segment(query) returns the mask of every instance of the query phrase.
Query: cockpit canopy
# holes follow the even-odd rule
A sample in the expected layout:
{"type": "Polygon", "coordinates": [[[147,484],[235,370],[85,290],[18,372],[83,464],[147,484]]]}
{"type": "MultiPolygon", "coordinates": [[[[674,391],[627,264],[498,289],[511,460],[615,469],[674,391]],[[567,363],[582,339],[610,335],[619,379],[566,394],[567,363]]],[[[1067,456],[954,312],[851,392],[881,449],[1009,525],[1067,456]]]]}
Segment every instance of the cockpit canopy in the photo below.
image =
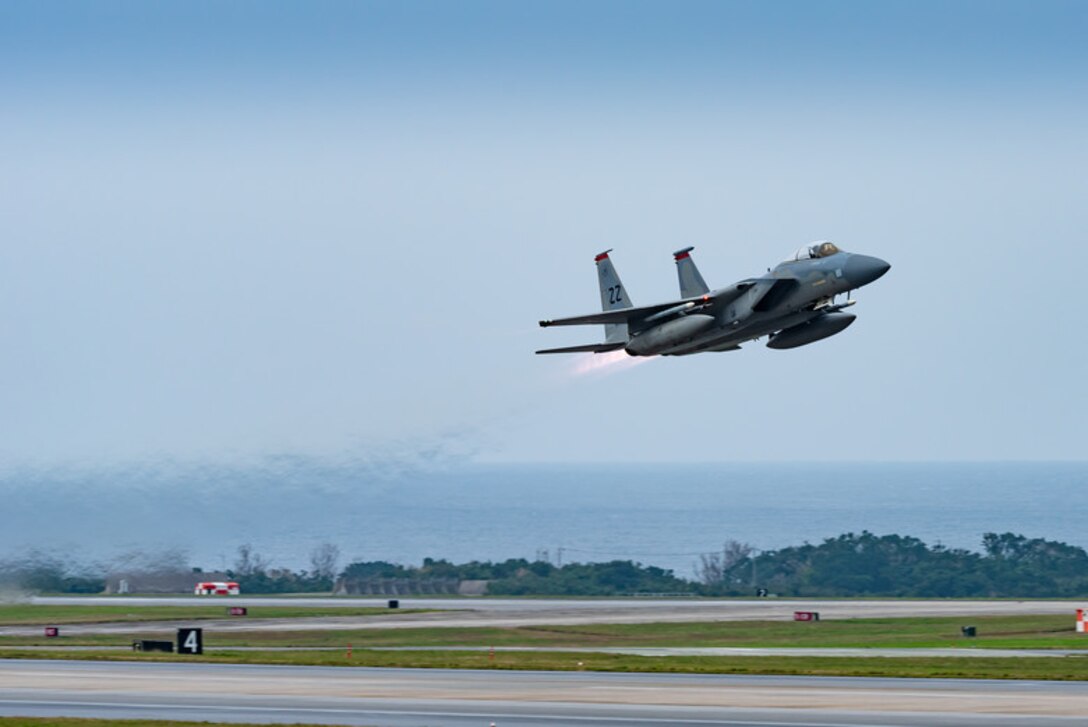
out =
{"type": "Polygon", "coordinates": [[[819,241],[803,247],[799,248],[790,260],[795,261],[810,259],[816,259],[830,256],[842,251],[831,241],[819,241]]]}

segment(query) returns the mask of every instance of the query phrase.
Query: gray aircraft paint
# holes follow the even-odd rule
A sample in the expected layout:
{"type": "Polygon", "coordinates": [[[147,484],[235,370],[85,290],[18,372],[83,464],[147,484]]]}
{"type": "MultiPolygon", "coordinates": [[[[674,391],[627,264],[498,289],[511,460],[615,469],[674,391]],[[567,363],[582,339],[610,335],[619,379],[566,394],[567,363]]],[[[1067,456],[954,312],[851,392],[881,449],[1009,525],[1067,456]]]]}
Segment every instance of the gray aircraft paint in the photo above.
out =
{"type": "Polygon", "coordinates": [[[736,350],[742,343],[769,335],[768,347],[782,349],[805,345],[839,333],[853,322],[854,315],[840,313],[856,301],[837,302],[837,297],[875,281],[890,269],[890,265],[879,258],[841,251],[830,242],[818,242],[801,249],[765,275],[744,280],[710,292],[690,255],[691,246],[674,253],[682,299],[646,307],[633,307],[609,256],[610,250],[596,256],[603,313],[540,322],[540,326],[602,324],[606,326],[606,343],[536,351],[539,353],[600,352],[619,349],[621,342],[630,356],[685,355],[702,352],[736,350]]]}
{"type": "MultiPolygon", "coordinates": [[[[595,259],[597,270],[600,290],[602,311],[607,311],[631,308],[632,304],[614,267],[609,257],[610,249],[597,255],[595,259]]],[[[605,343],[612,343],[627,342],[629,338],[628,323],[610,323],[605,325],[605,343]]]]}
{"type": "Polygon", "coordinates": [[[686,298],[699,296],[709,292],[709,288],[689,255],[695,248],[690,246],[674,252],[674,257],[677,267],[678,278],[681,297],[686,298]]]}

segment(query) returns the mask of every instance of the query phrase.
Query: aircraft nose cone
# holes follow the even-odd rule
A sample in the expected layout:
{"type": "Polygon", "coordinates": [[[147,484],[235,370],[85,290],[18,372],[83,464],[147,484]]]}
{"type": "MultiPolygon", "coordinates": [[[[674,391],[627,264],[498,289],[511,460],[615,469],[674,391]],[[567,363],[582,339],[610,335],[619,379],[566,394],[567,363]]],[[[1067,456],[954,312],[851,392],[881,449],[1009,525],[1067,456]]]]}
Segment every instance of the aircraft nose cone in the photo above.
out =
{"type": "Polygon", "coordinates": [[[851,284],[857,287],[869,284],[884,275],[891,267],[889,263],[877,257],[853,254],[846,263],[845,274],[851,284]]]}

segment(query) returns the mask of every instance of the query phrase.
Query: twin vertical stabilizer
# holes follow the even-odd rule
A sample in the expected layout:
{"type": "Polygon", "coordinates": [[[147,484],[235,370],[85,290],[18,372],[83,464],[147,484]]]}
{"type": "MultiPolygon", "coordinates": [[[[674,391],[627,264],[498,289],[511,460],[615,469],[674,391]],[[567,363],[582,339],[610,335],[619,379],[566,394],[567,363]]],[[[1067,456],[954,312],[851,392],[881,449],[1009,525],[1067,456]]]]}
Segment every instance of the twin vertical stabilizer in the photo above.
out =
{"type": "MultiPolygon", "coordinates": [[[[600,287],[602,311],[609,311],[633,307],[622,283],[609,257],[610,249],[599,254],[595,257],[600,287]]],[[[629,337],[627,323],[619,324],[605,324],[606,342],[611,343],[627,342],[629,337]]]]}
{"type": "MultiPolygon", "coordinates": [[[[601,299],[601,313],[539,322],[542,327],[557,325],[603,324],[605,328],[605,342],[536,351],[542,354],[587,352],[600,353],[625,349],[632,355],[653,355],[649,353],[635,353],[632,340],[643,342],[642,350],[653,343],[654,336],[646,336],[646,329],[675,332],[678,327],[686,328],[712,320],[709,316],[686,316],[695,304],[689,300],[635,308],[609,256],[611,248],[595,256],[601,299]],[[629,320],[636,320],[640,334],[632,339],[629,328],[629,320]]],[[[675,253],[683,299],[706,298],[709,289],[690,257],[691,246],[675,253]]]]}
{"type": "Polygon", "coordinates": [[[709,289],[690,255],[694,248],[690,246],[674,252],[674,259],[676,263],[680,290],[682,298],[690,298],[700,296],[708,293],[709,289]]]}

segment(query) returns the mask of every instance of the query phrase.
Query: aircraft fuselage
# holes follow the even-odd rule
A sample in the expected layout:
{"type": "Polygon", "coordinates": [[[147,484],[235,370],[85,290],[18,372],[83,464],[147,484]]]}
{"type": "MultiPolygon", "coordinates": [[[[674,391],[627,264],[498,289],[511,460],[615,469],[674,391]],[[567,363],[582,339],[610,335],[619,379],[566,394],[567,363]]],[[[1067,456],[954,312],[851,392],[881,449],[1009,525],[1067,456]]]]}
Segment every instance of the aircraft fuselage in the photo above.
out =
{"type": "Polygon", "coordinates": [[[757,279],[751,288],[717,314],[717,326],[682,344],[659,352],[659,355],[684,355],[712,350],[732,350],[742,343],[807,323],[832,311],[826,310],[835,297],[866,285],[882,275],[890,266],[878,258],[846,252],[839,252],[824,258],[787,261],[779,264],[768,274],[757,279]],[[825,306],[818,305],[825,301],[830,302],[825,306]]]}

